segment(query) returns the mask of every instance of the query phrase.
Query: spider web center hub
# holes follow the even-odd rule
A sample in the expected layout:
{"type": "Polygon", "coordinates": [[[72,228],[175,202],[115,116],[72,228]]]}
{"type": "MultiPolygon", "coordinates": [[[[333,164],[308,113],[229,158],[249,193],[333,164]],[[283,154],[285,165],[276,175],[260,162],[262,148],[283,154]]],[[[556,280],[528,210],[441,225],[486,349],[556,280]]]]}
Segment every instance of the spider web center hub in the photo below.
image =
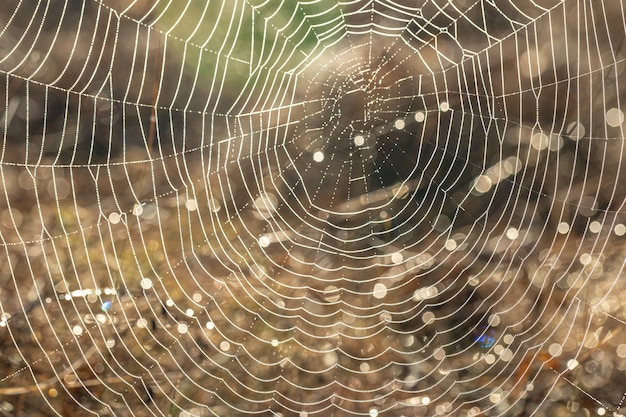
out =
{"type": "Polygon", "coordinates": [[[389,204],[395,197],[390,188],[401,186],[415,174],[421,127],[414,123],[414,112],[421,107],[415,81],[406,67],[398,63],[398,57],[389,57],[380,50],[373,57],[370,44],[361,48],[357,47],[319,60],[305,71],[296,86],[296,96],[303,97],[302,122],[286,136],[292,140],[285,148],[296,172],[301,194],[312,208],[330,213],[347,213],[353,210],[379,209],[389,204]]]}

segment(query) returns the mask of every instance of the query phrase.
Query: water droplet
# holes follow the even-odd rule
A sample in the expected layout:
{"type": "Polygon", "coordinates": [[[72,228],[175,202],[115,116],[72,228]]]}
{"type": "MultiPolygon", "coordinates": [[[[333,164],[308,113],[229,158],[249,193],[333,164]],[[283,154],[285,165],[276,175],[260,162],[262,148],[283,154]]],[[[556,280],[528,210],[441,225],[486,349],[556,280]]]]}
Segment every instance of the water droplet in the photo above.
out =
{"type": "Polygon", "coordinates": [[[422,321],[426,324],[430,324],[434,322],[435,318],[435,316],[433,312],[427,311],[422,316],[422,321]]]}
{"type": "Polygon", "coordinates": [[[194,211],[196,210],[198,206],[196,200],[194,199],[188,199],[185,203],[185,205],[188,211],[194,211]]]}
{"type": "Polygon", "coordinates": [[[484,175],[481,175],[475,180],[474,185],[475,190],[479,193],[485,193],[489,191],[492,185],[492,181],[491,180],[488,176],[484,175]]]}
{"type": "Polygon", "coordinates": [[[259,238],[259,245],[263,248],[265,248],[269,246],[271,242],[270,238],[266,235],[264,235],[259,238]]]}
{"type": "Polygon", "coordinates": [[[362,146],[365,144],[365,140],[364,136],[360,135],[356,135],[354,138],[354,142],[356,146],[362,146]]]}
{"type": "Polygon", "coordinates": [[[582,138],[585,134],[585,129],[583,125],[579,123],[575,122],[571,122],[568,126],[566,131],[569,138],[576,141],[582,138]]]}
{"type": "Polygon", "coordinates": [[[334,365],[336,364],[338,359],[336,353],[332,352],[329,352],[324,355],[323,360],[324,364],[329,367],[334,365]]]}
{"type": "Polygon", "coordinates": [[[553,343],[549,346],[548,351],[548,352],[551,356],[556,357],[561,355],[562,351],[562,347],[560,344],[556,343],[553,343]]]}
{"type": "Polygon", "coordinates": [[[425,120],[425,114],[422,112],[417,112],[414,117],[416,121],[421,123],[422,122],[425,120]]]}
{"type": "Polygon", "coordinates": [[[489,396],[490,401],[495,404],[501,401],[501,393],[497,392],[492,392],[489,396]]]}
{"type": "Polygon", "coordinates": [[[578,207],[580,214],[586,217],[591,217],[597,212],[598,208],[598,203],[593,197],[589,196],[584,196],[580,201],[578,207]]]}
{"type": "Polygon", "coordinates": [[[145,290],[148,290],[152,288],[153,287],[153,283],[151,279],[149,278],[142,278],[141,282],[140,283],[141,287],[145,290]]]}
{"type": "Polygon", "coordinates": [[[440,109],[442,112],[446,112],[450,110],[450,107],[448,102],[447,101],[443,101],[440,105],[440,109]]]}
{"type": "Polygon", "coordinates": [[[121,216],[119,213],[115,212],[113,213],[111,213],[108,218],[109,218],[109,222],[112,224],[118,224],[121,220],[121,216]]]}
{"type": "Polygon", "coordinates": [[[112,302],[110,301],[104,301],[101,306],[101,310],[107,312],[105,311],[109,311],[112,307],[112,302]]]}
{"type": "Polygon", "coordinates": [[[339,289],[335,286],[329,286],[324,289],[324,298],[329,302],[335,302],[339,300],[340,298],[340,293],[339,289]]]}
{"type": "Polygon", "coordinates": [[[502,166],[504,170],[507,174],[512,175],[517,173],[521,170],[522,166],[522,162],[516,157],[509,157],[503,161],[502,166]]]}
{"type": "Polygon", "coordinates": [[[570,228],[569,224],[565,222],[560,222],[557,229],[558,233],[562,234],[566,234],[569,232],[570,228]]]}
{"type": "Polygon", "coordinates": [[[513,357],[513,353],[510,349],[506,348],[500,353],[500,359],[505,362],[509,362],[513,357]]]}
{"type": "Polygon", "coordinates": [[[433,358],[439,361],[440,361],[446,358],[446,353],[444,349],[440,348],[436,348],[433,353],[433,358]]]}
{"type": "Polygon", "coordinates": [[[324,159],[324,153],[320,151],[315,151],[313,155],[313,160],[316,162],[322,162],[324,159]]]}
{"type": "Polygon", "coordinates": [[[557,151],[561,149],[563,145],[563,138],[559,135],[555,134],[551,134],[549,137],[550,141],[548,146],[550,151],[557,151]]]}
{"type": "Polygon", "coordinates": [[[457,247],[457,242],[453,239],[448,239],[445,244],[445,249],[449,251],[452,251],[456,249],[457,247]]]}
{"type": "Polygon", "coordinates": [[[257,214],[264,219],[268,219],[272,217],[277,209],[278,203],[276,196],[272,193],[266,193],[256,198],[253,204],[257,214]]]}
{"type": "Polygon", "coordinates": [[[475,417],[481,414],[481,409],[478,407],[473,407],[468,410],[467,415],[469,417],[475,417]]]}
{"type": "Polygon", "coordinates": [[[567,363],[567,368],[570,370],[572,370],[576,368],[579,364],[579,362],[575,359],[569,359],[567,363]]]}
{"type": "Polygon", "coordinates": [[[397,119],[394,123],[394,127],[398,130],[400,130],[404,129],[405,125],[405,121],[401,119],[397,119]]]}
{"type": "Polygon", "coordinates": [[[420,288],[414,292],[413,299],[414,301],[418,301],[425,300],[436,297],[439,293],[439,290],[434,286],[430,286],[428,287],[420,288]]]}
{"type": "Polygon", "coordinates": [[[588,253],[584,253],[580,256],[579,261],[580,263],[585,266],[591,263],[592,259],[590,255],[588,253]]]}
{"type": "Polygon", "coordinates": [[[384,284],[380,283],[376,283],[374,287],[372,295],[377,299],[381,299],[385,297],[387,293],[387,288],[384,284]]]}
{"type": "Polygon", "coordinates": [[[614,108],[612,108],[607,111],[606,116],[606,122],[609,126],[613,127],[617,127],[621,125],[624,121],[625,117],[624,118],[624,114],[620,109],[614,108]]]}
{"type": "Polygon", "coordinates": [[[211,198],[208,203],[209,208],[211,212],[218,212],[221,208],[220,202],[218,200],[211,198]]]}
{"type": "Polygon", "coordinates": [[[402,254],[399,252],[395,252],[391,257],[391,259],[392,263],[396,264],[400,264],[403,260],[404,259],[402,254]]]}
{"type": "Polygon", "coordinates": [[[133,208],[132,213],[136,216],[141,216],[144,210],[143,205],[139,204],[135,204],[133,208]]]}
{"type": "Polygon", "coordinates": [[[533,148],[537,150],[543,150],[547,148],[550,144],[550,140],[549,136],[544,133],[540,132],[533,135],[530,143],[533,148]]]}
{"type": "Polygon", "coordinates": [[[0,315],[0,319],[1,321],[6,323],[11,317],[11,315],[10,314],[5,312],[0,315]]]}
{"type": "Polygon", "coordinates": [[[509,228],[506,233],[507,238],[511,240],[513,240],[517,239],[519,235],[519,231],[515,228],[509,228]]]}
{"type": "Polygon", "coordinates": [[[600,232],[602,227],[601,223],[597,221],[594,221],[589,224],[589,231],[592,233],[596,234],[600,232]]]}

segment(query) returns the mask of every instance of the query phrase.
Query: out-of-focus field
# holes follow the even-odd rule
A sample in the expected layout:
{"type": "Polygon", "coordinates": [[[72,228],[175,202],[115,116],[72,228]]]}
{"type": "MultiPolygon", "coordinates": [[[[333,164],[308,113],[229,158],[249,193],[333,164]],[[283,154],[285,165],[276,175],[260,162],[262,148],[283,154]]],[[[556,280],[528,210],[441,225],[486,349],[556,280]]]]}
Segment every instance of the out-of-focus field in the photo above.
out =
{"type": "MultiPolygon", "coordinates": [[[[12,0],[0,9],[0,315],[0,414],[8,416],[87,415],[149,416],[236,415],[351,415],[414,416],[587,416],[625,413],[626,388],[626,287],[623,275],[625,245],[624,121],[607,125],[607,111],[620,106],[626,87],[623,3],[605,1],[583,27],[589,31],[593,20],[601,28],[592,40],[556,18],[548,24],[531,25],[532,38],[545,39],[545,51],[522,51],[513,36],[483,54],[498,58],[498,65],[478,67],[491,79],[491,92],[510,113],[494,113],[492,122],[508,133],[502,139],[491,133],[463,159],[442,150],[438,140],[453,137],[433,118],[423,124],[434,158],[441,158],[455,179],[424,169],[447,193],[421,196],[422,201],[443,199],[441,216],[419,224],[421,202],[414,202],[402,228],[380,221],[370,228],[392,229],[378,246],[409,247],[412,264],[398,266],[391,253],[379,264],[367,257],[378,248],[363,247],[357,226],[370,214],[356,214],[333,224],[343,243],[330,250],[320,231],[286,212],[278,244],[265,245],[254,238],[267,233],[267,216],[284,211],[265,207],[248,195],[284,173],[260,168],[261,162],[219,147],[240,122],[232,108],[272,107],[262,101],[241,103],[241,91],[253,91],[248,63],[284,59],[279,50],[270,54],[277,29],[246,8],[251,2],[171,3],[104,1],[34,3],[28,6],[12,0]],[[521,164],[495,192],[470,192],[483,170],[509,160],[521,164]],[[214,31],[220,40],[237,35],[228,52],[214,53],[201,41],[214,31]],[[559,137],[546,146],[532,142],[537,125],[559,137]],[[443,217],[457,225],[445,237],[428,234],[443,217]],[[372,298],[378,278],[393,276],[394,289],[372,298]],[[212,25],[195,27],[205,14],[212,25]],[[147,30],[156,19],[161,33],[147,30]],[[536,83],[541,83],[544,92],[536,98],[536,83]],[[367,254],[362,262],[352,253],[367,254]]],[[[296,33],[303,19],[294,2],[270,2],[287,33],[296,33]]],[[[340,208],[333,199],[344,184],[321,173],[309,180],[321,184],[320,204],[340,208]]],[[[453,122],[460,142],[483,127],[453,122]]],[[[387,154],[400,167],[414,149],[407,145],[387,154]]],[[[311,31],[297,48],[307,54],[317,51],[317,39],[311,31]]],[[[389,72],[399,67],[413,72],[412,62],[391,61],[389,72]]],[[[293,178],[293,200],[308,180],[293,178]]],[[[581,13],[574,0],[561,14],[581,13]]],[[[324,61],[323,71],[331,79],[336,70],[324,61]]],[[[298,54],[282,63],[298,69],[298,54]]],[[[295,134],[302,109],[293,107],[295,134]]],[[[321,11],[336,4],[329,1],[316,5],[321,11]]],[[[390,177],[416,182],[395,171],[390,177]]],[[[469,46],[473,38],[457,34],[469,46]]],[[[477,86],[475,106],[483,95],[477,86]]],[[[286,191],[276,185],[273,196],[286,191]]],[[[313,18],[304,24],[319,27],[313,18]]]]}

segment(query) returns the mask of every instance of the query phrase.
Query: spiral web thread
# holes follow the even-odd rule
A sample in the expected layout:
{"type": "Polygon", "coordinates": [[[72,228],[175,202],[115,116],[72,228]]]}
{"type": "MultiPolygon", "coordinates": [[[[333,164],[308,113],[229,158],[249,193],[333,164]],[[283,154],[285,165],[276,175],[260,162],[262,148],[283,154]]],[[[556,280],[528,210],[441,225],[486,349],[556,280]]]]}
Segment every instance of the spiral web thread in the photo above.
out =
{"type": "Polygon", "coordinates": [[[3,415],[363,415],[434,416],[621,415],[626,407],[626,322],[624,176],[625,9],[622,0],[299,1],[9,1],[0,12],[1,249],[0,406],[3,415]]]}

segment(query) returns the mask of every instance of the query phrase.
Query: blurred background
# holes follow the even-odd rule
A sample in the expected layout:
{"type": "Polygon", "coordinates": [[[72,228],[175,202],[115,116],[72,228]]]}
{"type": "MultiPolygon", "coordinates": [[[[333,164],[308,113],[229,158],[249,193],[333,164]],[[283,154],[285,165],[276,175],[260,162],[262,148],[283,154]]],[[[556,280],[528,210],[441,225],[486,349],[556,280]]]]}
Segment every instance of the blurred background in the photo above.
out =
{"type": "Polygon", "coordinates": [[[625,10],[622,1],[340,1],[289,2],[277,1],[8,1],[0,12],[0,179],[0,414],[9,416],[88,415],[149,416],[311,415],[420,416],[560,416],[623,415],[626,395],[626,321],[624,179],[625,10]]]}

